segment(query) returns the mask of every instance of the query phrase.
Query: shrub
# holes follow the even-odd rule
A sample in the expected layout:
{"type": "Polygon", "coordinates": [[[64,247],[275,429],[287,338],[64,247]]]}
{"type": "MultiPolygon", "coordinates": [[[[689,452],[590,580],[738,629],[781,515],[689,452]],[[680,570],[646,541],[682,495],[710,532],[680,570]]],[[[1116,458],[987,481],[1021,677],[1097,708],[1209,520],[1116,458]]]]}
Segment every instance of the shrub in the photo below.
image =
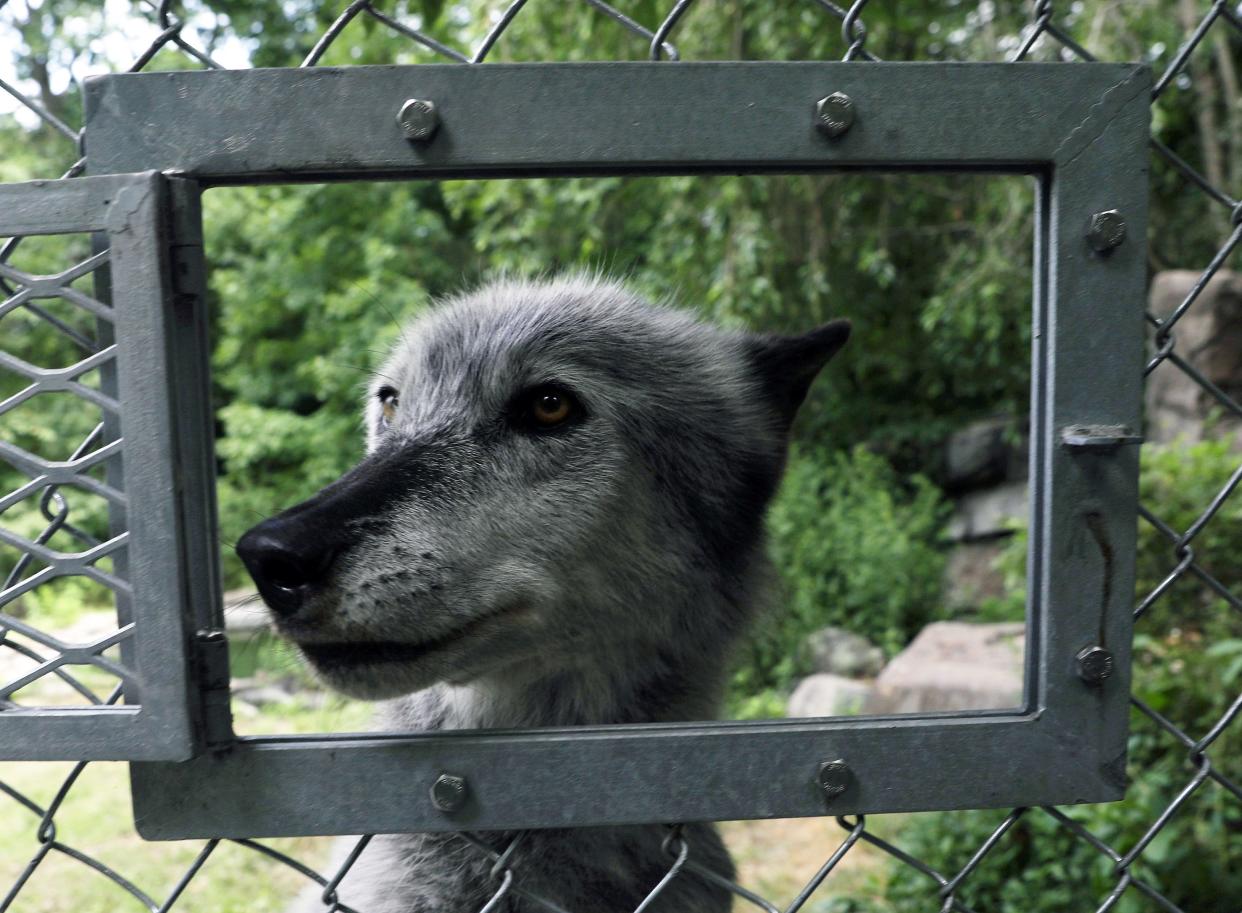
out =
{"type": "MultiPolygon", "coordinates": [[[[1200,582],[1190,577],[1176,584],[1139,620],[1133,654],[1133,694],[1195,739],[1203,737],[1221,717],[1242,687],[1242,618],[1200,582]]],[[[1051,913],[1071,909],[1094,909],[1117,884],[1112,862],[1037,809],[1023,817],[968,880],[960,898],[972,908],[1015,913],[1051,913]]],[[[1139,857],[1132,871],[1183,909],[1207,913],[1235,913],[1242,890],[1242,802],[1210,779],[1201,785],[1139,857]]],[[[1065,813],[1123,854],[1133,846],[1196,773],[1185,748],[1137,709],[1132,713],[1128,765],[1131,784],[1124,802],[1066,808],[1065,813]]],[[[1185,531],[1225,484],[1240,458],[1227,442],[1180,443],[1144,447],[1140,499],[1174,530],[1185,531]]],[[[897,843],[948,875],[964,864],[1005,814],[1002,810],[916,815],[897,843]]],[[[1236,593],[1242,578],[1236,557],[1242,550],[1242,499],[1229,499],[1193,542],[1197,560],[1236,593]]],[[[1153,589],[1177,563],[1170,540],[1146,521],[1139,521],[1136,602],[1153,589]]],[[[1216,770],[1236,782],[1242,773],[1242,731],[1236,724],[1226,728],[1208,751],[1216,770]]],[[[928,909],[928,882],[908,873],[889,879],[888,899],[895,913],[928,909]]],[[[1026,536],[1021,530],[1000,562],[1007,570],[1024,565],[1026,536]]],[[[1131,888],[1114,909],[1120,913],[1149,910],[1152,904],[1131,888]]],[[[1022,592],[1007,593],[1002,605],[1021,605],[1022,592]]]]}
{"type": "MultiPolygon", "coordinates": [[[[766,688],[783,688],[799,673],[798,647],[809,632],[835,624],[867,637],[891,653],[903,647],[938,611],[944,557],[940,539],[946,508],[938,489],[923,477],[901,478],[884,459],[860,447],[850,452],[793,449],[784,482],[769,515],[770,551],[780,577],[782,599],[756,630],[734,679],[734,694],[752,696],[766,688]]],[[[757,707],[771,708],[772,699],[761,695],[757,707]]]]}

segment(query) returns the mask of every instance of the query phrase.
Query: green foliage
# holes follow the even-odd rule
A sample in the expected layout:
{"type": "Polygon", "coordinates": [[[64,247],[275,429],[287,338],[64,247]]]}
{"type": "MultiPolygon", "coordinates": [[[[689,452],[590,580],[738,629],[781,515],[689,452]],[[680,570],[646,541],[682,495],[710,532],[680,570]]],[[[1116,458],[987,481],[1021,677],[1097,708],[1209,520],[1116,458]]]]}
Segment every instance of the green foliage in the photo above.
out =
{"type": "MultiPolygon", "coordinates": [[[[461,242],[447,231],[438,185],[375,184],[215,190],[204,199],[207,248],[211,264],[214,395],[217,408],[222,539],[230,544],[258,519],[307,497],[362,457],[360,414],[366,381],[406,321],[433,295],[452,288],[461,242]]],[[[226,581],[241,584],[242,567],[226,553],[226,581]]]]}
{"type": "MultiPolygon", "coordinates": [[[[1156,517],[1179,535],[1189,530],[1242,463],[1242,455],[1229,436],[1192,444],[1148,445],[1143,448],[1140,501],[1154,512],[1156,517]]],[[[1242,552],[1242,500],[1236,495],[1227,499],[1216,514],[1191,541],[1196,563],[1234,593],[1242,592],[1242,566],[1237,559],[1242,552]]],[[[1139,626],[1155,624],[1162,629],[1170,624],[1210,632],[1237,613],[1192,574],[1184,574],[1152,607],[1139,626]]],[[[1141,521],[1136,573],[1138,594],[1150,593],[1179,562],[1172,541],[1149,523],[1141,521]]],[[[1242,619],[1232,629],[1242,634],[1242,619]]]]}
{"type": "MultiPolygon", "coordinates": [[[[0,418],[0,435],[7,442],[49,460],[65,460],[100,422],[100,410],[68,392],[44,392],[26,400],[0,418]]],[[[24,307],[5,315],[3,351],[41,369],[66,368],[92,354],[24,307]]],[[[29,274],[53,274],[90,255],[87,235],[40,236],[26,240],[13,251],[11,265],[29,274]]],[[[67,519],[76,527],[100,540],[108,538],[107,503],[97,495],[74,491],[68,493],[70,513],[67,519]]],[[[4,511],[5,528],[33,542],[50,524],[40,509],[39,498],[29,498],[4,511]]],[[[84,310],[59,299],[39,300],[38,306],[85,339],[96,340],[96,319],[84,310]]],[[[0,400],[4,400],[28,387],[31,379],[14,371],[0,369],[0,400]]],[[[0,460],[0,489],[11,491],[30,481],[28,476],[0,460]]],[[[81,550],[84,544],[63,530],[46,544],[67,553],[81,550]]],[[[0,584],[13,568],[22,553],[5,545],[0,548],[0,584]]],[[[101,373],[95,369],[76,378],[86,386],[99,389],[101,373]]],[[[23,599],[24,609],[52,598],[47,592],[31,594],[23,599]]],[[[74,288],[91,293],[89,276],[74,283],[74,288]]],[[[65,594],[81,592],[63,580],[58,587],[65,594]]],[[[54,517],[61,511],[57,503],[48,503],[49,514],[54,517]]],[[[30,574],[44,565],[36,561],[25,573],[30,574]]],[[[95,478],[102,478],[102,466],[94,471],[95,478]]],[[[99,602],[96,594],[86,603],[99,602]]],[[[0,289],[0,299],[8,292],[0,289]]]]}
{"type": "MultiPolygon", "coordinates": [[[[939,491],[920,475],[904,479],[882,458],[860,447],[848,452],[794,450],[784,482],[769,516],[770,549],[785,591],[776,610],[766,616],[749,644],[733,683],[739,715],[755,715],[758,708],[741,697],[762,689],[786,686],[800,673],[798,647],[807,634],[826,625],[842,626],[870,638],[891,653],[901,648],[938,612],[944,556],[940,539],[946,509],[939,491]]],[[[765,708],[771,698],[763,698],[758,707],[765,708]]]]}
{"type": "MultiPolygon", "coordinates": [[[[1111,861],[1039,810],[1032,810],[1016,825],[967,881],[960,898],[969,907],[1001,913],[1052,913],[1097,907],[1118,882],[1111,861]]],[[[1242,890],[1242,872],[1235,863],[1242,855],[1242,809],[1233,795],[1210,780],[1202,785],[1141,854],[1133,873],[1159,890],[1181,909],[1205,913],[1235,913],[1242,890]]],[[[1208,733],[1242,686],[1242,639],[1221,640],[1206,649],[1203,635],[1169,634],[1162,637],[1140,636],[1135,643],[1134,694],[1197,739],[1208,733]],[[1211,668],[1211,675],[1195,675],[1195,668],[1211,668]]],[[[1064,809],[1065,813],[1122,854],[1131,848],[1195,775],[1198,766],[1187,759],[1188,750],[1136,709],[1132,714],[1128,770],[1131,784],[1124,802],[1064,809]]],[[[948,874],[963,865],[1005,815],[997,810],[913,816],[898,843],[902,848],[948,874]]],[[[913,913],[927,909],[927,884],[903,873],[889,880],[888,897],[892,913],[913,913]]],[[[1242,732],[1228,727],[1209,750],[1217,771],[1237,781],[1242,750],[1242,732]]],[[[1122,913],[1150,910],[1150,903],[1131,888],[1115,909],[1122,913]]]]}
{"type": "Polygon", "coordinates": [[[843,314],[855,323],[851,347],[817,384],[802,412],[801,439],[836,450],[865,440],[910,470],[918,467],[946,432],[972,416],[1025,409],[1029,376],[1029,321],[1032,187],[1024,178],[950,175],[796,176],[635,178],[446,184],[445,196],[459,224],[469,224],[480,264],[527,274],[575,267],[596,268],[628,277],[635,286],[654,297],[674,299],[728,325],[794,333],[843,314]],[[998,222],[1002,228],[984,244],[981,227],[998,222]]]}
{"type": "MultiPolygon", "coordinates": [[[[362,383],[403,322],[428,300],[501,270],[525,274],[596,268],[620,275],[654,298],[673,298],[727,325],[796,332],[846,313],[856,325],[852,344],[816,385],[803,410],[798,439],[822,456],[864,441],[906,471],[918,466],[947,430],[974,414],[1019,408],[1026,395],[1029,275],[1012,266],[1029,262],[1029,187],[1020,178],[780,176],[773,177],[615,178],[212,190],[206,208],[216,335],[215,366],[226,541],[232,541],[255,517],[314,491],[314,482],[346,468],[361,453],[357,418],[362,383]],[[1013,224],[1007,245],[984,254],[960,253],[975,211],[996,205],[1013,224]],[[963,372],[960,367],[975,336],[988,340],[979,371],[963,372]]],[[[230,580],[241,580],[236,564],[228,564],[230,580]]]]}
{"type": "MultiPolygon", "coordinates": [[[[1132,666],[1134,695],[1196,740],[1208,734],[1242,688],[1242,617],[1190,575],[1172,586],[1137,622],[1132,666]]],[[[1096,907],[1116,884],[1112,862],[1035,810],[1022,819],[969,880],[961,899],[973,908],[1006,913],[1047,913],[1096,907]]],[[[1242,893],[1242,872],[1235,863],[1242,855],[1242,808],[1232,795],[1209,779],[1141,855],[1134,872],[1164,893],[1182,909],[1218,913],[1234,913],[1242,893]]],[[[1132,713],[1128,768],[1131,784],[1124,802],[1068,809],[1066,813],[1122,853],[1134,845],[1197,772],[1186,748],[1137,709],[1132,713]]],[[[1141,500],[1178,533],[1189,528],[1238,467],[1239,451],[1228,440],[1144,446],[1142,457],[1141,500]]],[[[961,866],[1004,816],[1002,812],[965,812],[914,817],[899,845],[945,873],[961,866]]],[[[1193,541],[1197,561],[1236,593],[1242,583],[1237,555],[1242,553],[1242,503],[1233,497],[1193,541]]],[[[1140,522],[1135,603],[1152,591],[1178,563],[1171,540],[1149,524],[1140,522]]],[[[1023,528],[1000,559],[1012,590],[989,611],[999,615],[1020,611],[1025,597],[1021,584],[1027,537],[1023,528]]],[[[1242,775],[1242,729],[1228,726],[1208,750],[1216,770],[1235,781],[1242,775]]],[[[895,913],[926,909],[926,884],[893,877],[889,895],[895,913]]],[[[1146,911],[1148,904],[1132,889],[1115,908],[1122,913],[1146,911]]]]}
{"type": "MultiPolygon", "coordinates": [[[[1192,527],[1237,469],[1242,457],[1228,436],[1219,440],[1144,445],[1141,452],[1140,503],[1149,507],[1163,524],[1179,535],[1192,527]]],[[[1225,601],[1191,573],[1182,574],[1154,604],[1139,624],[1140,629],[1154,624],[1161,632],[1174,625],[1187,629],[1214,631],[1223,624],[1225,632],[1235,629],[1225,622],[1236,614],[1225,601]]],[[[1242,552],[1242,500],[1231,496],[1191,542],[1197,564],[1233,593],[1242,592],[1242,567],[1236,559],[1242,552]]],[[[1153,592],[1179,563],[1173,539],[1147,521],[1139,520],[1135,588],[1138,600],[1153,592]]],[[[984,605],[981,615],[999,620],[1023,617],[1025,601],[1024,585],[1028,543],[1026,525],[1020,525],[997,563],[1008,585],[1005,595],[984,605]]]]}

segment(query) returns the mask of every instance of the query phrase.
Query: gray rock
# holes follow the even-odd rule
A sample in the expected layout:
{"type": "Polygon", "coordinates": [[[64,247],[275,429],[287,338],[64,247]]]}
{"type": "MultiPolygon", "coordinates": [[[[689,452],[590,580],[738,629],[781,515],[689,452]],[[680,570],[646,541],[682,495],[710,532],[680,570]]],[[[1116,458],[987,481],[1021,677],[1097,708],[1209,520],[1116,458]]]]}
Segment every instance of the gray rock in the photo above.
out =
{"type": "MultiPolygon", "coordinates": [[[[1222,268],[1209,282],[1194,303],[1173,327],[1176,353],[1222,390],[1236,398],[1242,395],[1242,274],[1222,268]]],[[[1180,436],[1192,442],[1203,439],[1205,419],[1221,410],[1216,399],[1182,371],[1166,362],[1152,372],[1146,383],[1146,438],[1154,442],[1168,442],[1180,436]]],[[[1179,307],[1200,277],[1199,271],[1172,270],[1159,273],[1152,280],[1149,296],[1149,309],[1157,316],[1166,317],[1179,307]]],[[[1220,423],[1228,430],[1238,434],[1239,423],[1229,415],[1222,414],[1220,423]]]]}
{"type": "Polygon", "coordinates": [[[937,622],[926,626],[907,648],[891,660],[876,680],[874,692],[864,708],[867,713],[885,714],[977,709],[1000,709],[1020,706],[1022,701],[1025,627],[1022,623],[978,624],[962,622],[937,622]]]}
{"type": "Polygon", "coordinates": [[[810,718],[854,715],[862,711],[870,699],[873,689],[871,684],[835,675],[820,673],[803,678],[796,687],[788,702],[787,713],[790,718],[810,718]]]}
{"type": "Polygon", "coordinates": [[[812,633],[803,642],[804,657],[812,672],[849,677],[873,677],[878,674],[884,663],[884,653],[862,636],[838,627],[829,626],[812,633]]]}
{"type": "Polygon", "coordinates": [[[970,493],[959,499],[946,531],[951,540],[957,542],[978,540],[1011,535],[1011,522],[1027,517],[1027,484],[1023,482],[1014,482],[990,489],[970,493]]]}
{"type": "Polygon", "coordinates": [[[994,566],[1008,544],[1005,539],[994,538],[977,541],[960,542],[949,551],[943,578],[943,598],[946,605],[953,610],[973,610],[979,608],[986,599],[1003,597],[1005,590],[1004,574],[994,566]]]}
{"type": "Polygon", "coordinates": [[[975,422],[951,434],[945,442],[944,453],[944,482],[947,489],[960,491],[971,490],[1026,478],[1029,447],[1028,437],[1025,430],[1015,443],[1013,432],[1014,420],[1008,417],[998,417],[975,422]]]}
{"type": "Polygon", "coordinates": [[[282,688],[270,685],[238,690],[234,687],[233,696],[237,699],[256,707],[261,707],[265,705],[287,705],[295,702],[295,696],[282,688]]]}

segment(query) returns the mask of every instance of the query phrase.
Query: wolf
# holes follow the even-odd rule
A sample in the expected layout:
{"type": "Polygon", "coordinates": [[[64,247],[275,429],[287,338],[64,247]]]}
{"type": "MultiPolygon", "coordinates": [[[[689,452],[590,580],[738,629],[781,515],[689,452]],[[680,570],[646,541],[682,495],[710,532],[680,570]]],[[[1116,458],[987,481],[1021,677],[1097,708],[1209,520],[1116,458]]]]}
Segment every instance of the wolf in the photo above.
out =
{"type": "MultiPolygon", "coordinates": [[[[365,409],[366,457],[336,482],[247,532],[236,546],[282,634],[294,643],[323,682],[347,695],[382,701],[380,719],[387,730],[440,730],[657,723],[714,719],[718,714],[731,652],[766,603],[771,575],[763,549],[764,514],[784,469],[792,420],[818,372],[849,338],[849,323],[837,319],[799,336],[720,329],[673,307],[654,305],[616,282],[593,275],[538,280],[500,279],[437,306],[409,326],[370,386],[365,409]]],[[[544,909],[525,898],[536,894],[573,913],[632,913],[670,868],[666,826],[654,825],[526,831],[509,859],[518,887],[491,909],[519,913],[544,909]]],[[[369,913],[465,913],[483,908],[497,891],[491,859],[453,834],[379,835],[339,888],[342,901],[369,913]]],[[[689,873],[673,880],[648,909],[654,913],[723,913],[731,907],[727,889],[689,873]]],[[[696,861],[732,879],[731,859],[712,824],[693,824],[683,831],[696,861]]],[[[513,834],[484,836],[499,852],[513,834]]]]}

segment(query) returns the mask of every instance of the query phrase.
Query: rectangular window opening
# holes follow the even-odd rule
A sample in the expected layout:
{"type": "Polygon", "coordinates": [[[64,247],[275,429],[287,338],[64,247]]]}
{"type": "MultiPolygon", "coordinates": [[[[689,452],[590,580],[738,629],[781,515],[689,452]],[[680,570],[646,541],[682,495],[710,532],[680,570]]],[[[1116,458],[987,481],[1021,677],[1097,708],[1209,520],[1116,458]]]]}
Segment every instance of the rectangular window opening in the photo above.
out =
{"type": "MultiPolygon", "coordinates": [[[[1020,711],[1033,701],[1026,657],[1033,267],[1037,178],[1023,174],[915,173],[583,178],[233,187],[212,189],[202,198],[210,300],[219,515],[234,732],[243,737],[398,729],[365,702],[324,686],[289,640],[277,635],[234,546],[255,523],[316,494],[364,457],[363,406],[385,380],[374,376],[409,324],[437,299],[469,290],[497,276],[532,277],[580,272],[616,277],[636,293],[737,332],[799,334],[838,317],[853,324],[851,341],[821,370],[792,429],[788,466],[768,514],[766,550],[776,571],[771,604],[728,650],[725,634],[705,628],[694,648],[671,651],[646,638],[654,674],[618,682],[617,723],[701,719],[708,714],[660,707],[674,697],[692,708],[709,685],[724,687],[717,720],[944,715],[966,711],[1020,711]]],[[[475,451],[476,480],[509,459],[511,495],[491,509],[530,509],[529,528],[561,523],[611,524],[651,523],[650,542],[680,516],[649,508],[651,489],[573,515],[581,495],[527,482],[540,463],[507,451],[491,460],[475,451]]],[[[428,530],[390,525],[375,541],[400,552],[395,560],[359,538],[336,560],[394,598],[398,573],[423,597],[451,542],[425,547],[428,530]]],[[[367,597],[351,613],[363,639],[410,626],[417,599],[398,607],[367,597]]],[[[600,631],[638,643],[664,619],[644,621],[638,607],[582,622],[590,649],[602,650],[600,631]]],[[[453,409],[494,410],[512,403],[494,387],[515,380],[492,377],[493,386],[399,403],[397,408],[453,409]]],[[[555,562],[558,552],[502,536],[491,564],[555,562]]],[[[557,630],[540,628],[542,643],[515,657],[515,671],[563,651],[557,630]]],[[[581,444],[603,467],[628,440],[613,428],[581,444]]],[[[420,496],[401,496],[395,479],[380,511],[418,512],[420,496]]],[[[432,631],[471,607],[433,598],[432,631]]],[[[535,726],[574,724],[545,707],[535,709],[535,726]]],[[[478,530],[477,516],[467,507],[457,525],[478,530]]],[[[560,684],[547,701],[563,700],[574,686],[560,684]]],[[[635,451],[626,466],[649,472],[635,451]]],[[[479,483],[493,499],[500,483],[479,483]]],[[[389,673],[359,667],[358,678],[389,673]]],[[[462,365],[445,364],[446,383],[462,365]]],[[[641,376],[620,383],[641,390],[641,376]]],[[[688,546],[671,536],[668,551],[688,546]]]]}

